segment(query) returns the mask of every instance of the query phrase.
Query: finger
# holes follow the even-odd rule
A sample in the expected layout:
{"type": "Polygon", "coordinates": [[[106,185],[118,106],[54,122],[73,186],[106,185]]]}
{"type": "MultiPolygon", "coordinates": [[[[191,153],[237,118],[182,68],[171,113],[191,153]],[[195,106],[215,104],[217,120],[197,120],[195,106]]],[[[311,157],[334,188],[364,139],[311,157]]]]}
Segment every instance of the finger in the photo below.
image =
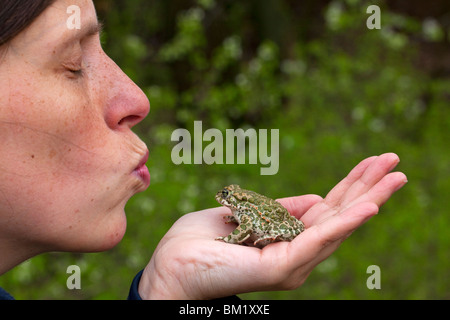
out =
{"type": "MultiPolygon", "coordinates": [[[[387,173],[395,167],[399,160],[398,155],[391,153],[381,155],[368,158],[362,161],[337,185],[332,189],[323,201],[310,210],[301,218],[307,227],[319,223],[327,219],[332,215],[343,210],[338,208],[345,208],[355,203],[356,200],[367,191],[369,186],[379,180],[387,173]]],[[[360,199],[358,202],[362,202],[360,199]]]]}
{"type": "Polygon", "coordinates": [[[308,228],[291,242],[289,248],[292,259],[299,259],[298,262],[312,261],[317,264],[323,260],[336,250],[339,246],[350,234],[378,212],[378,207],[373,203],[367,202],[365,203],[360,203],[349,208],[339,215],[334,215],[322,223],[308,228]]]}
{"type": "Polygon", "coordinates": [[[407,178],[405,174],[401,172],[394,172],[386,175],[382,179],[363,195],[355,200],[359,202],[371,202],[375,204],[379,207],[383,205],[392,195],[394,193],[404,186],[408,182],[407,178]]]}
{"type": "Polygon", "coordinates": [[[376,184],[398,164],[400,160],[396,154],[392,153],[388,153],[379,156],[365,171],[362,176],[351,185],[343,197],[342,202],[344,204],[352,201],[368,191],[376,184]]]}
{"type": "Polygon", "coordinates": [[[343,195],[352,185],[355,181],[361,178],[361,177],[369,166],[379,157],[374,156],[366,159],[362,161],[350,171],[350,173],[329,192],[326,197],[325,201],[328,205],[332,207],[341,202],[341,199],[343,195]]]}
{"type": "Polygon", "coordinates": [[[312,194],[308,195],[305,195],[293,197],[277,199],[289,212],[292,215],[299,219],[300,219],[305,212],[306,212],[313,206],[317,203],[323,200],[320,196],[312,194]]]}

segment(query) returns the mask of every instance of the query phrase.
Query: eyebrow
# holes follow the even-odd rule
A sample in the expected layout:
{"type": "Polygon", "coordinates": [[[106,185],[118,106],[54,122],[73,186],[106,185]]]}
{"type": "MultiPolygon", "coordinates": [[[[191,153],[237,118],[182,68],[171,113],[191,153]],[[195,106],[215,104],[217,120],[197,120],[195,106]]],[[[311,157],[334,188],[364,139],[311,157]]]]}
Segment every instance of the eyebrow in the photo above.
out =
{"type": "Polygon", "coordinates": [[[103,29],[103,24],[99,21],[94,21],[96,22],[89,23],[87,27],[83,30],[76,36],[77,38],[81,39],[98,34],[102,34],[101,33],[103,29]]]}
{"type": "Polygon", "coordinates": [[[71,30],[69,31],[73,31],[77,30],[62,42],[63,46],[64,46],[75,41],[81,40],[88,37],[98,34],[102,34],[101,33],[103,29],[103,23],[102,23],[98,21],[92,22],[91,22],[85,27],[80,30],[74,29],[76,30],[71,30]]]}
{"type": "Polygon", "coordinates": [[[81,38],[82,38],[95,35],[97,34],[101,34],[103,27],[104,26],[102,22],[98,21],[94,22],[96,23],[90,23],[84,32],[82,32],[82,34],[81,38]]]}

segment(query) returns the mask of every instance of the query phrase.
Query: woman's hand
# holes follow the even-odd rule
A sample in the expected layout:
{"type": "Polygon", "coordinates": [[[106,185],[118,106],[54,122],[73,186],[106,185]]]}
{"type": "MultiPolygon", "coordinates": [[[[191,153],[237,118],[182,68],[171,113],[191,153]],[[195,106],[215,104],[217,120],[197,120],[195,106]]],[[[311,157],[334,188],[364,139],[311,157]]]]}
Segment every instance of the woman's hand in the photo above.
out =
{"type": "Polygon", "coordinates": [[[396,154],[384,154],[380,156],[368,158],[360,163],[338,184],[332,189],[324,199],[316,195],[308,195],[279,199],[289,212],[304,222],[306,230],[290,242],[279,242],[268,245],[262,249],[225,243],[214,239],[229,233],[236,225],[226,225],[221,217],[231,214],[228,208],[220,207],[187,214],[179,219],[162,239],[155,251],[141,278],[139,289],[140,295],[145,299],[212,299],[251,291],[280,290],[294,289],[302,285],[314,267],[333,253],[346,238],[356,229],[377,213],[380,206],[388,200],[390,196],[407,182],[406,176],[400,172],[388,173],[400,162],[396,154]]]}

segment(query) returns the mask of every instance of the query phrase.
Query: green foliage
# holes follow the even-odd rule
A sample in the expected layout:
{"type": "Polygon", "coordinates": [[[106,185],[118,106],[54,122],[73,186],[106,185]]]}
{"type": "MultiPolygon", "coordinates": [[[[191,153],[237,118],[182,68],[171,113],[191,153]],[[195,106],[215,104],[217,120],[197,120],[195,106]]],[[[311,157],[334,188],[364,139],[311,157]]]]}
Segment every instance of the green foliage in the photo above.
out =
{"type": "Polygon", "coordinates": [[[409,183],[382,208],[380,214],[354,233],[337,252],[317,267],[303,286],[295,291],[245,294],[242,298],[295,299],[392,299],[449,298],[450,234],[447,229],[450,224],[449,208],[450,174],[448,141],[450,137],[449,78],[435,76],[420,67],[417,41],[448,42],[443,28],[435,18],[422,21],[391,11],[384,1],[378,1],[382,14],[382,30],[367,30],[366,25],[368,1],[358,0],[334,0],[295,4],[291,1],[241,1],[200,0],[199,1],[95,1],[100,17],[106,24],[103,40],[105,50],[147,94],[152,104],[151,114],[136,130],[149,146],[152,183],[147,191],[134,197],[127,205],[128,231],[122,243],[110,252],[95,254],[48,254],[26,262],[0,279],[0,284],[10,290],[19,298],[125,298],[134,274],[145,266],[158,242],[174,222],[183,214],[217,205],[212,196],[225,184],[237,183],[273,197],[280,197],[311,193],[323,196],[359,161],[368,156],[385,152],[396,152],[402,160],[398,169],[408,174],[409,183]],[[174,165],[171,160],[171,133],[180,126],[192,130],[194,120],[203,120],[203,128],[280,128],[280,170],[276,176],[260,176],[259,165],[174,165]],[[69,264],[78,264],[82,271],[82,291],[74,292],[65,289],[66,269],[69,264]],[[368,290],[366,268],[373,264],[381,267],[381,290],[368,290]]]}

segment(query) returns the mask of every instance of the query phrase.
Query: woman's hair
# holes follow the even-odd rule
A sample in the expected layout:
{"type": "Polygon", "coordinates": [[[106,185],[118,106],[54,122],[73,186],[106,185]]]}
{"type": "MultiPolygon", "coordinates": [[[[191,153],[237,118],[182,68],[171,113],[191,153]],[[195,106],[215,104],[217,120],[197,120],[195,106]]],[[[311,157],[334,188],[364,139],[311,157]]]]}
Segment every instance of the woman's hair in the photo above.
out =
{"type": "Polygon", "coordinates": [[[8,42],[33,22],[48,6],[52,4],[55,0],[0,0],[0,46],[1,46],[8,42]]]}

